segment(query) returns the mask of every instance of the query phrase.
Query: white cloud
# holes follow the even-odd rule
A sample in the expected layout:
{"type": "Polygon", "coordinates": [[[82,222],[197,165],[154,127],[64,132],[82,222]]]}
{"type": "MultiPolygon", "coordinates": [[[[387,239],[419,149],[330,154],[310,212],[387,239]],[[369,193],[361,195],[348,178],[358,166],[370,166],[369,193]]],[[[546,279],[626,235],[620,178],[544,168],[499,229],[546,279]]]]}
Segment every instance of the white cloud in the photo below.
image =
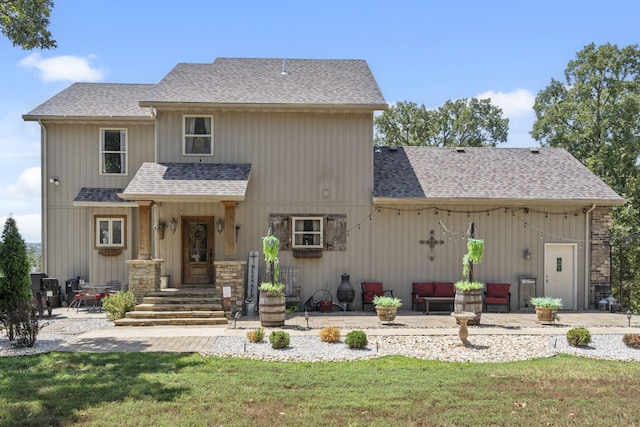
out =
{"type": "MultiPolygon", "coordinates": [[[[31,214],[29,215],[12,215],[13,219],[15,220],[20,234],[26,243],[36,243],[41,242],[41,215],[31,214]]],[[[5,223],[8,217],[4,216],[0,218],[0,227],[3,227],[0,231],[4,229],[5,223]]]]}
{"type": "Polygon", "coordinates": [[[40,167],[32,167],[23,171],[20,175],[16,183],[7,187],[7,194],[10,199],[30,202],[39,201],[41,194],[41,182],[40,167]]]}
{"type": "Polygon", "coordinates": [[[502,109],[505,116],[511,118],[519,116],[525,116],[533,114],[533,108],[535,97],[533,93],[525,89],[519,89],[508,93],[503,92],[487,91],[476,96],[476,98],[483,99],[490,98],[493,105],[497,105],[502,109]]]}
{"type": "Polygon", "coordinates": [[[28,68],[37,68],[40,72],[40,79],[45,82],[62,81],[70,81],[75,82],[79,81],[88,82],[95,82],[102,81],[104,77],[103,71],[98,69],[93,68],[90,64],[90,60],[95,58],[92,56],[85,58],[73,56],[61,56],[43,59],[39,53],[33,53],[20,61],[20,64],[28,68]]]}

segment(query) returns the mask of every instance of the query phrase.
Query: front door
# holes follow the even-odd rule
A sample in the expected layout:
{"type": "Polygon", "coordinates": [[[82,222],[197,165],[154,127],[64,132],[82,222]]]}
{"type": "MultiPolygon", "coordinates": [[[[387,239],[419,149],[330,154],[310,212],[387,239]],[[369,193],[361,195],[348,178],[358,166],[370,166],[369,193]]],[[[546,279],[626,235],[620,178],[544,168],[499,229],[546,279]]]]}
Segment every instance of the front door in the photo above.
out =
{"type": "Polygon", "coordinates": [[[213,259],[214,221],[212,216],[204,217],[182,217],[183,255],[182,259],[183,271],[182,283],[187,284],[209,284],[214,283],[213,272],[213,259]]]}
{"type": "Polygon", "coordinates": [[[575,309],[575,292],[577,283],[576,280],[575,244],[545,244],[545,296],[558,297],[562,299],[563,309],[575,309]]]}

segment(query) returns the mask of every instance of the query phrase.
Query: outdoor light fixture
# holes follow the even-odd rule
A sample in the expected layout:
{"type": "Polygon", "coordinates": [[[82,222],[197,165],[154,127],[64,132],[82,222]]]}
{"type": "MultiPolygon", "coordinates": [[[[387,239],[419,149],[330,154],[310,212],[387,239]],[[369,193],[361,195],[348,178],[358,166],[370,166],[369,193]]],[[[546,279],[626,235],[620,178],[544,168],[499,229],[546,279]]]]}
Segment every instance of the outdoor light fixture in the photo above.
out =
{"type": "Polygon", "coordinates": [[[531,258],[531,252],[529,248],[525,248],[523,251],[523,258],[526,260],[530,260],[531,258]]]}
{"type": "Polygon", "coordinates": [[[218,233],[222,233],[224,231],[225,227],[225,223],[223,219],[221,217],[216,223],[216,228],[218,232],[218,233]]]}
{"type": "Polygon", "coordinates": [[[173,216],[169,224],[169,228],[171,229],[172,233],[175,233],[177,229],[177,221],[173,216]]]}
{"type": "Polygon", "coordinates": [[[60,183],[60,181],[58,177],[56,176],[53,177],[49,179],[49,183],[58,186],[60,183]]]}
{"type": "Polygon", "coordinates": [[[628,320],[628,325],[630,328],[631,317],[632,319],[632,313],[630,309],[628,311],[627,309],[626,316],[628,320]]]}

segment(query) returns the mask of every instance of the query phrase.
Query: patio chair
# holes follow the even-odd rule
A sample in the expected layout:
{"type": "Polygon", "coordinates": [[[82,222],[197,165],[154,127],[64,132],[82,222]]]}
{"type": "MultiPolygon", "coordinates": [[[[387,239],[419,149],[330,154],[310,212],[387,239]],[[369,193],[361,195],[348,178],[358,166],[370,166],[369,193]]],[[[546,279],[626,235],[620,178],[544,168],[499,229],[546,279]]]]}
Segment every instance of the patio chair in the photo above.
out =
{"type": "Polygon", "coordinates": [[[361,282],[362,292],[362,306],[364,311],[366,305],[370,305],[373,311],[373,301],[375,296],[382,296],[387,295],[393,297],[393,290],[384,290],[382,282],[361,282]]]}
{"type": "Polygon", "coordinates": [[[484,296],[484,310],[486,313],[488,305],[493,305],[506,306],[509,313],[510,309],[510,299],[511,295],[510,290],[510,283],[486,283],[485,287],[484,296]]]}

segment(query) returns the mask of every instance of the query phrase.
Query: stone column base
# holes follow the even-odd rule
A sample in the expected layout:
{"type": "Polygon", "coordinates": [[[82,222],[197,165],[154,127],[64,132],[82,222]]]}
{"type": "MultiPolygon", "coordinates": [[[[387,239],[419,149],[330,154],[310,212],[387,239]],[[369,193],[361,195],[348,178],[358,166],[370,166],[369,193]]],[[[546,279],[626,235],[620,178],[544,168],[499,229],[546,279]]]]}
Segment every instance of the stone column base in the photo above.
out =
{"type": "Polygon", "coordinates": [[[129,289],[135,294],[137,304],[142,303],[142,298],[152,292],[161,291],[161,264],[165,261],[160,259],[155,259],[153,260],[129,260],[125,262],[129,265],[129,289]]]}

